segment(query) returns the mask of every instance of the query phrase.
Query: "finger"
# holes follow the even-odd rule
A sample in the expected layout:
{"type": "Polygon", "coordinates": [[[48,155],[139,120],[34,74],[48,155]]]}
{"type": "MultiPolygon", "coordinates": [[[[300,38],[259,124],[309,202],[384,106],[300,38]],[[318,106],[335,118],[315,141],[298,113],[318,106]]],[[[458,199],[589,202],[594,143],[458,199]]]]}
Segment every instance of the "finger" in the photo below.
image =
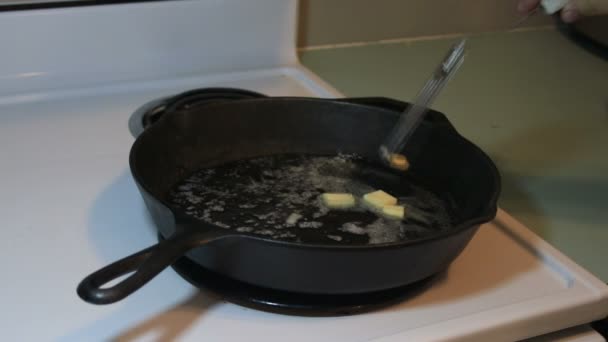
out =
{"type": "Polygon", "coordinates": [[[580,20],[581,15],[575,4],[572,2],[570,2],[565,5],[561,11],[561,17],[563,21],[567,23],[571,23],[576,22],[579,18],[580,20]]]}
{"type": "Polygon", "coordinates": [[[517,10],[522,13],[527,13],[539,6],[540,0],[520,0],[517,6],[517,10]]]}

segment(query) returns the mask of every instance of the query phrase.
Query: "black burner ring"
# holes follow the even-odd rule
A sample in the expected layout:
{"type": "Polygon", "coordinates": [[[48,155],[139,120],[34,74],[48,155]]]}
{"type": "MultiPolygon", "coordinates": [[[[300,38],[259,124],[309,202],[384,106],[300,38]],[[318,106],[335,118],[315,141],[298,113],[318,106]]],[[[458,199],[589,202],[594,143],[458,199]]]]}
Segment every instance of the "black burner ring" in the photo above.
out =
{"type": "Polygon", "coordinates": [[[196,89],[181,93],[168,99],[160,105],[153,108],[144,114],[142,118],[142,122],[144,129],[157,121],[165,114],[180,110],[187,110],[195,107],[212,103],[235,100],[247,99],[265,97],[265,95],[241,89],[223,88],[205,88],[201,89],[196,89]]]}
{"type": "Polygon", "coordinates": [[[188,91],[175,96],[168,100],[166,111],[170,112],[187,109],[201,105],[220,101],[224,101],[257,98],[266,97],[265,95],[247,90],[228,88],[202,88],[188,91]]]}
{"type": "Polygon", "coordinates": [[[148,127],[158,121],[164,114],[179,110],[184,110],[211,103],[236,100],[266,97],[266,95],[247,90],[232,88],[201,88],[187,91],[167,98],[154,100],[139,108],[132,116],[129,121],[129,127],[132,135],[136,137],[148,127]]]}

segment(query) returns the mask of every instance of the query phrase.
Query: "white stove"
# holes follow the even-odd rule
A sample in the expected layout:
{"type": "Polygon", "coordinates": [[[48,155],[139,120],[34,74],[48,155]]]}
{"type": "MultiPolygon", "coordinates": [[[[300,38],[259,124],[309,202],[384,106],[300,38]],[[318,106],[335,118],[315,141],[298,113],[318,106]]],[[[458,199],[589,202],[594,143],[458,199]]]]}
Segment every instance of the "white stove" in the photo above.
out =
{"type": "Polygon", "coordinates": [[[482,227],[465,251],[432,287],[399,304],[365,314],[340,317],[303,317],[274,314],[230,304],[206,290],[197,290],[170,268],[122,302],[105,306],[87,304],[76,295],[76,287],[83,277],[107,264],[157,242],[156,232],[128,170],[128,152],[134,139],[128,129],[129,118],[143,103],[191,89],[217,86],[247,89],[269,95],[337,97],[342,95],[299,64],[295,52],[296,1],[242,1],[187,0],[20,11],[0,13],[0,41],[4,56],[0,69],[0,214],[3,231],[0,249],[3,274],[0,318],[2,339],[17,341],[152,341],[229,341],[233,340],[350,341],[511,341],[535,337],[544,341],[603,341],[587,324],[608,315],[608,287],[501,210],[496,220],[482,227]]]}

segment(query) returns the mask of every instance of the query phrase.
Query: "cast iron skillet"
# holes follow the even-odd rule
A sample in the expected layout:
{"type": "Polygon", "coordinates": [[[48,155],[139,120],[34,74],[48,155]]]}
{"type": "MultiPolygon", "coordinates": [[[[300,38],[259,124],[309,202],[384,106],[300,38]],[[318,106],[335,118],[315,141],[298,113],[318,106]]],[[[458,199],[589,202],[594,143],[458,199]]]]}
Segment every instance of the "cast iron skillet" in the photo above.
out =
{"type": "Polygon", "coordinates": [[[238,232],[197,221],[167,203],[167,195],[175,184],[202,167],[254,157],[290,153],[330,155],[340,152],[355,153],[371,160],[377,160],[377,148],[407,104],[386,98],[338,99],[268,97],[202,105],[171,112],[142,133],[133,144],[130,154],[130,169],[151,216],[164,240],[157,244],[113,263],[87,276],[79,285],[77,291],[80,297],[89,303],[104,304],[119,301],[134,292],[183,255],[204,267],[239,281],[262,287],[300,293],[321,294],[355,294],[388,289],[409,284],[433,275],[447,268],[471,240],[480,225],[493,219],[496,215],[500,181],[498,172],[493,163],[480,149],[459,135],[443,114],[431,110],[404,150],[412,166],[408,172],[429,190],[453,198],[452,228],[438,234],[420,239],[373,245],[309,244],[273,240],[257,235],[238,232]],[[101,287],[112,280],[130,273],[127,277],[111,287],[101,287]]]}

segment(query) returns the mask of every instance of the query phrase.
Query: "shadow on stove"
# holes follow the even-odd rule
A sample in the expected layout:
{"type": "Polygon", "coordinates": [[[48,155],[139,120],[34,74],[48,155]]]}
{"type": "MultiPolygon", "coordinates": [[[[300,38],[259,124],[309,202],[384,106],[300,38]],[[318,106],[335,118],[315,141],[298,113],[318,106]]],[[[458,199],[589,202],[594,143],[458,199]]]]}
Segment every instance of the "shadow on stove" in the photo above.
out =
{"type": "Polygon", "coordinates": [[[185,332],[203,316],[206,311],[207,311],[219,302],[219,298],[209,295],[208,293],[198,292],[167,310],[163,311],[152,317],[144,320],[112,337],[110,341],[140,341],[154,332],[154,341],[175,341],[179,340],[181,335],[185,332]]]}

